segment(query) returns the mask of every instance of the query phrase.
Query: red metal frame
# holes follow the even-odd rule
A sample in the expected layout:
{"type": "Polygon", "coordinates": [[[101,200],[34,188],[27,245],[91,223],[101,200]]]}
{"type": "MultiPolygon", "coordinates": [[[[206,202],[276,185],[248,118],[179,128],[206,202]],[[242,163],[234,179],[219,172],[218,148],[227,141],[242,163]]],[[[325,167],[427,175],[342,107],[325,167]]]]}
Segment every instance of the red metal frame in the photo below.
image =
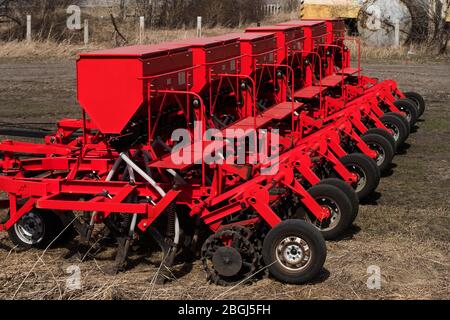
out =
{"type": "MultiPolygon", "coordinates": [[[[371,78],[361,76],[359,43],[357,84],[346,83],[347,76],[341,71],[342,97],[330,97],[327,87],[322,85],[324,49],[335,48],[345,52],[344,41],[349,39],[330,29],[337,22],[327,22],[328,32],[323,32],[324,23],[302,23],[302,28],[298,26],[280,26],[246,29],[247,39],[241,43],[237,34],[213,38],[187,40],[155,46],[141,46],[103,51],[82,55],[79,64],[80,101],[83,106],[82,119],[65,119],[59,122],[55,133],[48,136],[42,144],[6,141],[0,143],[3,158],[0,162],[0,189],[9,195],[10,217],[0,230],[9,229],[25,214],[34,208],[51,210],[59,212],[78,211],[96,212],[96,219],[100,222],[112,213],[139,214],[138,228],[145,231],[173,203],[188,207],[190,216],[199,216],[214,232],[227,224],[227,218],[250,208],[258,215],[236,223],[249,226],[263,220],[271,228],[282,220],[270,207],[285,194],[273,195],[269,191],[279,187],[296,196],[307,209],[320,221],[329,217],[331,213],[315,201],[304,187],[304,182],[315,186],[321,179],[314,173],[315,159],[331,165],[341,178],[352,185],[358,179],[338,160],[347,154],[340,138],[344,136],[353,141],[361,152],[372,158],[378,155],[359,137],[368,130],[366,118],[376,127],[386,129],[379,119],[386,112],[380,108],[380,103],[385,103],[390,111],[399,112],[394,103],[397,97],[404,97],[393,80],[379,83],[371,78]],[[240,167],[224,164],[208,165],[203,161],[199,164],[177,165],[172,162],[168,151],[158,152],[154,146],[164,113],[183,117],[192,137],[191,119],[200,120],[202,137],[207,129],[216,127],[212,117],[224,107],[223,97],[234,99],[233,111],[236,118],[219,130],[235,128],[279,129],[282,149],[278,162],[279,171],[268,175],[262,175],[263,164],[240,167]],[[123,154],[111,146],[109,138],[127,134],[127,129],[136,118],[145,122],[147,141],[131,146],[126,152],[144,174],[139,174],[130,182],[120,181],[125,175],[113,172],[123,154]],[[295,71],[303,69],[304,59],[311,56],[319,58],[319,79],[314,79],[315,69],[299,76],[295,71]],[[318,94],[295,102],[295,92],[313,90],[318,81],[318,94]],[[108,112],[111,106],[118,109],[117,102],[124,103],[124,113],[108,112]],[[269,102],[262,111],[257,108],[258,100],[269,97],[269,102]],[[171,175],[182,174],[187,183],[179,185],[171,175]],[[262,38],[264,48],[256,52],[251,48],[262,38]],[[131,194],[141,201],[132,203],[126,202],[131,194]],[[112,90],[120,99],[113,101],[109,95],[112,90]],[[122,89],[122,85],[131,90],[130,96],[122,89]],[[111,172],[119,181],[109,181],[111,172]],[[260,33],[260,37],[251,37],[248,33],[260,33]],[[19,208],[18,201],[22,199],[27,200],[19,208]],[[269,83],[274,92],[264,89],[269,83]],[[91,75],[96,82],[86,80],[91,75]],[[98,63],[100,72],[94,68],[98,63]]],[[[342,68],[350,67],[349,55],[342,53],[342,68]]],[[[192,156],[202,156],[208,143],[202,139],[201,154],[192,156]]]]}

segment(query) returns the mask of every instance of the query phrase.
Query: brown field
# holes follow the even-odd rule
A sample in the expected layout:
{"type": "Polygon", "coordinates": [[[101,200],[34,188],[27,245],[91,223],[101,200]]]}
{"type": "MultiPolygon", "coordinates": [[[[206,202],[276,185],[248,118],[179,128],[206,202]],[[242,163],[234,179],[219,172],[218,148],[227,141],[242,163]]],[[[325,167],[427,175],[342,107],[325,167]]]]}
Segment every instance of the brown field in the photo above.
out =
{"type": "MultiPolygon", "coordinates": [[[[415,90],[423,94],[427,102],[427,110],[417,129],[394,160],[392,172],[384,177],[373,200],[363,205],[353,228],[345,239],[335,242],[328,242],[328,257],[322,276],[314,283],[301,286],[284,285],[267,277],[253,284],[226,288],[207,284],[199,263],[182,266],[187,272],[177,273],[173,281],[165,285],[153,284],[151,280],[157,269],[144,260],[126,272],[113,277],[105,274],[102,269],[113,261],[109,251],[97,259],[81,263],[77,255],[71,255],[73,245],[52,249],[44,253],[36,250],[25,251],[15,248],[4,233],[0,235],[0,299],[262,299],[450,299],[450,163],[450,62],[413,63],[401,62],[371,61],[364,64],[366,73],[383,78],[395,78],[404,90],[415,90]],[[66,267],[76,264],[81,268],[82,290],[70,291],[66,289],[66,267]],[[382,275],[382,286],[380,290],[369,290],[366,285],[367,268],[372,265],[380,266],[382,275]]],[[[0,60],[0,124],[42,123],[41,127],[53,128],[51,124],[64,117],[77,117],[80,110],[76,101],[76,86],[74,61],[27,61],[4,58],[0,60]]]]}

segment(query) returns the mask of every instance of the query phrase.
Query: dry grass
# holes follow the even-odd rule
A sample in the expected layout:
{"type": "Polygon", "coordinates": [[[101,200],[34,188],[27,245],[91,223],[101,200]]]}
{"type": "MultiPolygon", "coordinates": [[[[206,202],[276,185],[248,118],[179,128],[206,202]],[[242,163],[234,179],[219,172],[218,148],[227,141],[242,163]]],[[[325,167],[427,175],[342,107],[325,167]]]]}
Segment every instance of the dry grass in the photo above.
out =
{"type": "MultiPolygon", "coordinates": [[[[95,42],[91,43],[87,46],[76,43],[66,42],[59,43],[49,40],[44,41],[16,41],[0,42],[0,58],[23,58],[27,59],[44,58],[66,58],[73,59],[81,52],[114,47],[115,45],[111,42],[95,42]]],[[[144,43],[149,44],[171,41],[178,39],[190,38],[196,36],[196,30],[192,29],[181,29],[177,30],[155,30],[146,32],[144,38],[144,43]]],[[[240,31],[240,29],[222,28],[213,28],[203,30],[204,36],[213,36],[240,31]]],[[[127,38],[131,39],[130,44],[138,44],[137,34],[127,38]]]]}
{"type": "MultiPolygon", "coordinates": [[[[0,42],[0,58],[16,58],[20,59],[37,58],[75,58],[79,52],[114,47],[125,44],[115,32],[108,15],[96,12],[93,16],[90,26],[90,36],[91,42],[87,47],[80,43],[82,36],[82,31],[75,31],[66,35],[64,41],[58,43],[49,36],[47,40],[27,42],[14,40],[6,42],[0,42]]],[[[362,45],[361,52],[362,60],[392,60],[415,61],[432,60],[445,61],[449,59],[448,55],[439,56],[425,46],[415,45],[416,46],[383,48],[362,45]]],[[[194,37],[196,36],[196,30],[191,28],[183,28],[179,29],[147,29],[144,35],[143,42],[149,44],[165,42],[194,37]]],[[[139,38],[138,20],[130,18],[119,23],[119,30],[129,45],[138,44],[139,38]]],[[[266,18],[260,25],[271,25],[298,18],[298,13],[295,11],[290,13],[284,12],[266,18]]],[[[240,32],[252,24],[238,28],[228,28],[222,27],[204,28],[203,36],[212,36],[236,32],[240,32]]],[[[356,55],[357,49],[355,42],[350,41],[346,44],[351,48],[352,53],[356,55]]]]}
{"type": "MultiPolygon", "coordinates": [[[[57,43],[48,39],[47,41],[18,41],[0,42],[0,58],[33,59],[51,58],[64,59],[75,59],[80,52],[116,47],[112,42],[95,42],[85,46],[80,44],[67,42],[57,43]]],[[[415,62],[426,61],[448,61],[450,58],[448,54],[442,55],[437,55],[426,47],[422,46],[413,46],[394,48],[383,48],[366,46],[362,45],[361,50],[361,57],[362,61],[372,60],[397,61],[411,61],[415,62]]],[[[196,36],[196,30],[192,29],[182,29],[178,30],[161,30],[147,31],[144,37],[144,43],[149,44],[158,43],[180,39],[191,38],[196,36]]],[[[203,36],[212,36],[241,31],[241,29],[221,28],[204,29],[203,36]]],[[[356,61],[357,55],[357,47],[353,42],[347,43],[353,54],[353,60],[356,61]]],[[[133,41],[128,44],[136,44],[139,42],[132,37],[133,41]]]]}
{"type": "MultiPolygon", "coordinates": [[[[447,221],[435,238],[417,233],[426,225],[426,220],[417,222],[411,221],[406,210],[399,207],[380,207],[366,207],[356,224],[364,229],[363,234],[356,234],[353,239],[328,243],[328,256],[325,270],[317,282],[301,286],[287,285],[265,278],[251,285],[239,285],[227,288],[206,284],[198,261],[189,267],[189,273],[184,276],[175,276],[169,284],[163,285],[155,284],[154,279],[158,271],[157,267],[141,261],[139,265],[128,271],[115,276],[106,275],[103,269],[112,263],[113,251],[107,251],[94,260],[82,262],[76,257],[67,258],[72,249],[66,248],[50,250],[44,255],[38,251],[21,252],[14,248],[4,248],[0,265],[0,299],[68,299],[87,300],[110,299],[178,299],[183,300],[244,299],[253,300],[278,299],[446,299],[450,296],[449,279],[450,262],[448,254],[450,246],[444,237],[448,237],[448,210],[437,209],[430,215],[429,210],[418,210],[418,216],[447,221]],[[366,268],[371,265],[380,266],[382,273],[382,290],[370,290],[365,286],[368,276],[366,268]],[[82,290],[69,290],[66,285],[68,278],[66,268],[73,265],[79,266],[81,272],[82,290]],[[397,214],[389,216],[385,213],[393,211],[397,214]]],[[[2,239],[3,244],[10,243],[2,239]]]]}
{"type": "Polygon", "coordinates": [[[297,11],[293,11],[295,12],[282,12],[276,15],[266,17],[264,21],[260,24],[263,25],[272,25],[292,20],[299,19],[299,16],[297,11]]]}
{"type": "MultiPolygon", "coordinates": [[[[448,61],[450,58],[448,54],[438,55],[428,47],[423,45],[415,45],[396,47],[390,47],[386,48],[382,47],[374,47],[361,44],[361,57],[362,61],[373,60],[382,60],[388,62],[389,60],[400,61],[412,61],[416,62],[425,61],[448,61]]],[[[356,62],[357,56],[357,46],[355,42],[347,41],[347,45],[350,49],[352,53],[352,59],[356,62]]],[[[450,44],[449,46],[449,53],[450,51],[450,44]]]]}
{"type": "Polygon", "coordinates": [[[28,58],[33,59],[38,58],[70,58],[76,56],[77,53],[83,50],[89,50],[101,48],[103,46],[95,45],[91,45],[88,47],[84,47],[84,46],[66,43],[58,43],[51,41],[34,41],[30,42],[22,41],[12,41],[8,42],[0,42],[0,58],[28,58]]]}

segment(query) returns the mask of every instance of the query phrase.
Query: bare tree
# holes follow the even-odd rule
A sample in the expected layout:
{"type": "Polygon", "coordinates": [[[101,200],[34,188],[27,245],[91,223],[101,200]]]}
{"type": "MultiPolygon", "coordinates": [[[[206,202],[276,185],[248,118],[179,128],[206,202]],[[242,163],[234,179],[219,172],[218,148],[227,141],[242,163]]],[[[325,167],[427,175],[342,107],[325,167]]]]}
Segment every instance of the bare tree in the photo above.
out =
{"type": "Polygon", "coordinates": [[[436,46],[438,53],[442,54],[446,52],[448,44],[449,36],[449,30],[447,29],[446,16],[450,6],[450,0],[432,0],[427,14],[428,14],[430,21],[430,25],[428,35],[429,42],[432,46],[436,46]]]}
{"type": "Polygon", "coordinates": [[[284,0],[282,3],[282,8],[284,12],[288,12],[289,13],[299,9],[299,0],[284,0]]]}
{"type": "Polygon", "coordinates": [[[441,54],[446,52],[449,36],[449,31],[447,27],[446,18],[447,13],[450,6],[450,0],[427,0],[411,1],[411,0],[407,3],[413,17],[413,33],[411,36],[411,40],[417,42],[426,44],[430,48],[434,48],[441,54]]]}
{"type": "Polygon", "coordinates": [[[126,18],[126,14],[127,6],[126,8],[127,1],[125,0],[120,0],[119,5],[119,16],[121,20],[124,20],[126,18]]]}
{"type": "Polygon", "coordinates": [[[110,13],[110,16],[111,22],[114,28],[114,31],[113,36],[115,40],[116,45],[121,46],[127,44],[128,44],[128,40],[125,37],[120,31],[117,24],[114,16],[113,13],[110,13]]]}
{"type": "Polygon", "coordinates": [[[262,0],[151,0],[136,0],[136,7],[140,15],[145,16],[150,25],[158,27],[168,27],[175,28],[185,26],[194,26],[196,20],[196,16],[201,15],[204,19],[206,25],[213,26],[220,25],[234,27],[244,23],[260,21],[262,18],[262,0]]]}
{"type": "Polygon", "coordinates": [[[21,21],[12,15],[10,8],[10,3],[13,1],[11,0],[2,0],[4,1],[0,1],[0,22],[7,22],[12,21],[18,24],[19,25],[21,25],[21,21]]]}
{"type": "MultiPolygon", "coordinates": [[[[0,0],[0,7],[3,9],[2,16],[10,21],[15,22],[15,26],[10,27],[8,34],[9,37],[22,38],[25,36],[25,32],[24,27],[27,15],[32,15],[32,20],[35,37],[40,38],[48,38],[54,36],[56,40],[60,39],[67,31],[66,24],[67,15],[65,10],[68,5],[81,3],[81,0],[0,0]]],[[[5,34],[0,34],[0,38],[4,38],[5,34]]]]}

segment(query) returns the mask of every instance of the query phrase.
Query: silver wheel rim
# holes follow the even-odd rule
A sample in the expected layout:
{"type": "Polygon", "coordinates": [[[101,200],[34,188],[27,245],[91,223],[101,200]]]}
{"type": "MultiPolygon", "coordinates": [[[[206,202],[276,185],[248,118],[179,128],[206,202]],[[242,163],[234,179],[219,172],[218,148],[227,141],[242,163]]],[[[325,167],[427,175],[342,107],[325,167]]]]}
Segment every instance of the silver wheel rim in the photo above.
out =
{"type": "Polygon", "coordinates": [[[386,156],[384,150],[380,145],[374,143],[370,143],[368,144],[371,148],[371,149],[377,152],[376,162],[378,167],[381,167],[383,164],[386,158],[386,156]]]}
{"type": "Polygon", "coordinates": [[[408,123],[411,123],[412,117],[411,118],[411,114],[407,109],[403,108],[400,108],[400,110],[406,114],[406,117],[405,118],[407,119],[408,123]]]}
{"type": "Polygon", "coordinates": [[[42,217],[32,212],[30,212],[23,216],[14,226],[14,230],[18,238],[24,243],[30,245],[34,245],[39,243],[43,240],[45,232],[45,225],[42,217]]]}
{"type": "Polygon", "coordinates": [[[326,226],[321,222],[317,219],[311,219],[310,215],[306,215],[306,219],[317,228],[321,231],[328,231],[334,229],[340,221],[341,215],[340,209],[334,200],[323,197],[316,200],[319,205],[324,208],[328,210],[331,216],[325,220],[328,225],[326,226]]]}
{"type": "Polygon", "coordinates": [[[366,185],[367,181],[367,178],[363,170],[357,166],[355,165],[351,165],[350,168],[351,169],[350,171],[355,174],[357,175],[357,179],[356,186],[355,190],[357,193],[363,190],[366,185]]]}
{"type": "Polygon", "coordinates": [[[300,271],[306,268],[309,264],[311,260],[312,254],[309,246],[307,242],[301,238],[297,236],[290,236],[283,239],[278,245],[276,249],[276,257],[281,266],[286,269],[292,271],[300,271]]]}
{"type": "Polygon", "coordinates": [[[400,134],[398,127],[391,123],[386,123],[385,126],[389,129],[393,131],[392,137],[393,135],[394,139],[397,143],[398,140],[399,142],[400,134]]]}

